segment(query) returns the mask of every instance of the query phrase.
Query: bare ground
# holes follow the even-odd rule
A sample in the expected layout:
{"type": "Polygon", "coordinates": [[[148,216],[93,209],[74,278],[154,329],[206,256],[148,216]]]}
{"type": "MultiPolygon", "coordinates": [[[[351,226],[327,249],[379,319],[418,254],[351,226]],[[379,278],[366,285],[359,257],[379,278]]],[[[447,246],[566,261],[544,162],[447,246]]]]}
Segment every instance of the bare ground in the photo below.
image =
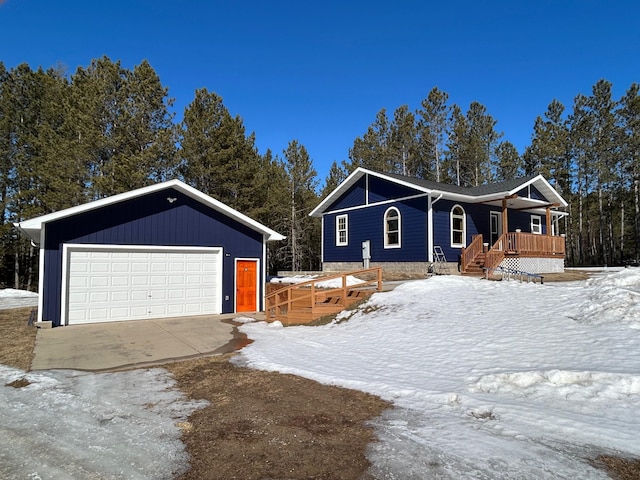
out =
{"type": "MultiPolygon", "coordinates": [[[[365,455],[368,444],[375,441],[375,435],[366,422],[378,416],[391,405],[376,397],[357,391],[323,385],[295,376],[237,367],[228,362],[233,353],[220,356],[196,359],[164,365],[174,376],[181,391],[193,399],[205,399],[211,402],[208,406],[193,413],[186,422],[181,423],[184,443],[191,458],[191,469],[177,480],[206,479],[367,479],[368,462],[365,455]]],[[[0,311],[0,364],[29,371],[35,343],[36,328],[27,326],[30,308],[0,311]]],[[[594,465],[607,471],[612,478],[623,480],[640,480],[640,460],[601,455],[592,461],[594,465]]]]}

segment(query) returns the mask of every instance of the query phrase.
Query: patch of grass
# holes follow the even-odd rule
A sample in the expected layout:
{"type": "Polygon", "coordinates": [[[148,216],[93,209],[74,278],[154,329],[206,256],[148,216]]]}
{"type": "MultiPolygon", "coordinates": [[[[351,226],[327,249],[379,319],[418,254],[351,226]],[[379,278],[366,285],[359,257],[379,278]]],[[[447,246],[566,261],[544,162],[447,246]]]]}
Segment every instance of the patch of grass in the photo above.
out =
{"type": "Polygon", "coordinates": [[[31,368],[36,337],[37,329],[35,326],[28,326],[28,321],[32,308],[29,307],[7,310],[0,310],[0,346],[0,364],[27,371],[31,368]]]}
{"type": "Polygon", "coordinates": [[[22,388],[27,386],[31,384],[26,378],[21,378],[7,384],[5,385],[7,386],[15,388],[22,388]]]}
{"type": "Polygon", "coordinates": [[[368,462],[366,454],[369,443],[376,441],[373,429],[366,424],[391,406],[377,397],[362,392],[324,385],[296,376],[237,367],[228,362],[232,354],[173,363],[165,366],[174,375],[179,389],[191,398],[209,400],[209,405],[194,412],[185,423],[179,425],[183,432],[182,439],[186,445],[191,467],[179,480],[217,478],[250,480],[255,479],[367,479],[368,462]]]}
{"type": "Polygon", "coordinates": [[[621,480],[636,480],[640,479],[640,459],[631,459],[618,457],[607,455],[600,455],[592,462],[595,467],[605,469],[614,479],[621,480]]]}

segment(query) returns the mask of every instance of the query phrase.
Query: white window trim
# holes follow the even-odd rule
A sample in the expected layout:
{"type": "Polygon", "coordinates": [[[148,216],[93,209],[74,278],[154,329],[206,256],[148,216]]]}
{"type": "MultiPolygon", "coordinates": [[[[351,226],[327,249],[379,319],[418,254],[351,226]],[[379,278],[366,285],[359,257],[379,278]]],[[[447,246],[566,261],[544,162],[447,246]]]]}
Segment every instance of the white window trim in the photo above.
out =
{"type": "Polygon", "coordinates": [[[466,221],[466,212],[462,206],[457,204],[451,208],[450,213],[450,242],[452,248],[462,248],[466,247],[466,234],[467,230],[466,221]],[[453,213],[456,208],[460,208],[462,211],[462,243],[454,243],[453,232],[454,232],[453,225],[453,221],[454,215],[453,213]]]}
{"type": "Polygon", "coordinates": [[[402,240],[402,227],[401,214],[398,208],[394,207],[389,207],[385,212],[383,218],[384,245],[385,250],[386,249],[401,248],[402,240]],[[398,221],[398,242],[391,245],[388,241],[387,216],[390,211],[395,211],[397,215],[398,221]]]}
{"type": "Polygon", "coordinates": [[[335,242],[336,246],[348,246],[348,215],[340,215],[336,216],[335,242]],[[345,234],[345,240],[343,241],[340,240],[340,234],[343,230],[345,234]],[[342,230],[339,228],[340,222],[344,218],[344,229],[342,230]]]}
{"type": "Polygon", "coordinates": [[[538,215],[531,215],[531,233],[536,234],[540,234],[540,236],[543,232],[542,223],[542,217],[538,215]]]}

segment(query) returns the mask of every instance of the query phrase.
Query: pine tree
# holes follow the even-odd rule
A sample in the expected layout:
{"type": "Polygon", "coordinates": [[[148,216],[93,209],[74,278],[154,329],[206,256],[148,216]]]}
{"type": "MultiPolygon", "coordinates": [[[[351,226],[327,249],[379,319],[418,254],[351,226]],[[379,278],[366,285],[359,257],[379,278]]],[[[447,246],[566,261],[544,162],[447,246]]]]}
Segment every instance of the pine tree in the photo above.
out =
{"type": "Polygon", "coordinates": [[[98,198],[133,189],[172,177],[175,166],[175,129],[169,108],[173,101],[168,96],[168,89],[162,86],[158,77],[146,60],[130,71],[122,67],[119,61],[114,63],[107,56],[93,61],[88,68],[79,68],[72,78],[74,111],[78,119],[76,136],[78,143],[79,161],[85,164],[89,174],[89,194],[91,198],[98,198]]]}
{"type": "Polygon", "coordinates": [[[323,188],[321,194],[321,198],[324,198],[328,195],[334,190],[346,179],[348,175],[345,167],[346,163],[343,161],[340,167],[335,160],[331,166],[323,188]]]}
{"type": "Polygon", "coordinates": [[[420,154],[425,166],[417,175],[423,178],[440,182],[445,180],[443,165],[444,161],[445,145],[449,127],[449,106],[447,108],[448,94],[434,87],[429,93],[426,99],[421,102],[421,108],[416,112],[418,116],[417,127],[417,132],[420,154]]]}
{"type": "Polygon", "coordinates": [[[621,187],[625,193],[620,202],[621,212],[621,224],[620,242],[625,262],[632,254],[632,260],[636,263],[640,262],[640,87],[639,83],[633,83],[628,89],[620,101],[620,107],[617,113],[622,128],[621,147],[622,168],[621,175],[622,182],[621,187]],[[632,205],[630,209],[631,221],[625,223],[625,204],[632,205]],[[628,223],[629,227],[625,228],[628,223]]]}
{"type": "Polygon", "coordinates": [[[288,248],[291,261],[291,267],[293,271],[300,271],[304,266],[308,269],[317,268],[319,261],[319,226],[316,219],[309,217],[308,214],[317,202],[317,196],[315,192],[317,184],[316,173],[311,160],[305,147],[294,140],[289,143],[287,148],[284,152],[285,166],[289,182],[289,209],[288,248]]]}
{"type": "Polygon", "coordinates": [[[522,160],[515,146],[510,141],[503,141],[497,146],[496,151],[497,164],[496,167],[496,181],[502,181],[520,177],[523,173],[522,160]]]}
{"type": "Polygon", "coordinates": [[[367,131],[362,138],[359,137],[355,139],[353,146],[349,151],[350,162],[347,167],[349,173],[353,172],[356,168],[361,167],[383,172],[394,171],[390,164],[391,154],[391,126],[386,114],[386,110],[383,108],[376,114],[376,119],[372,125],[368,127],[367,131]]]}
{"type": "Polygon", "coordinates": [[[571,156],[569,138],[569,129],[566,121],[563,117],[565,107],[558,101],[554,99],[549,105],[544,117],[537,117],[535,122],[531,145],[527,148],[524,155],[525,173],[529,175],[541,173],[552,183],[561,194],[570,194],[571,156]]]}
{"type": "Polygon", "coordinates": [[[250,212],[259,205],[254,196],[256,179],[260,164],[259,156],[254,145],[255,139],[253,134],[246,136],[242,119],[238,116],[233,118],[218,95],[205,89],[196,90],[195,99],[185,109],[181,132],[180,164],[179,173],[186,182],[232,207],[245,212],[250,212]]]}

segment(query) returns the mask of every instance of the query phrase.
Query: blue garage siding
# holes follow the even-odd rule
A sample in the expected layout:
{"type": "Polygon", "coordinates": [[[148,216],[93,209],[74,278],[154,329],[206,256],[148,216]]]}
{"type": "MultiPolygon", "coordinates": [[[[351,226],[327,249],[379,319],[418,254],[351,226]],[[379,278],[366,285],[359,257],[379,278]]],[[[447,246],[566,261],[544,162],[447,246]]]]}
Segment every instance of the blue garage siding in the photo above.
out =
{"type": "Polygon", "coordinates": [[[323,219],[324,223],[323,235],[324,249],[323,262],[357,262],[362,261],[362,242],[369,240],[371,245],[371,261],[375,262],[404,261],[427,261],[426,233],[427,229],[427,198],[418,198],[406,201],[373,206],[340,213],[348,215],[348,246],[335,246],[335,220],[336,214],[326,214],[323,219]],[[384,229],[383,224],[385,211],[391,206],[396,207],[400,211],[402,229],[401,248],[384,249],[384,229]]]}
{"type": "MultiPolygon", "coordinates": [[[[43,289],[43,320],[52,320],[54,325],[60,325],[62,266],[62,245],[66,243],[163,246],[185,246],[222,247],[224,252],[223,266],[222,307],[223,314],[233,312],[235,303],[234,281],[235,271],[234,259],[238,257],[263,258],[263,239],[261,234],[206,206],[175,190],[169,189],[58,220],[45,225],[45,265],[43,289]],[[167,201],[167,197],[177,198],[172,204],[167,201]]],[[[260,286],[265,281],[261,277],[260,286]]]]}

